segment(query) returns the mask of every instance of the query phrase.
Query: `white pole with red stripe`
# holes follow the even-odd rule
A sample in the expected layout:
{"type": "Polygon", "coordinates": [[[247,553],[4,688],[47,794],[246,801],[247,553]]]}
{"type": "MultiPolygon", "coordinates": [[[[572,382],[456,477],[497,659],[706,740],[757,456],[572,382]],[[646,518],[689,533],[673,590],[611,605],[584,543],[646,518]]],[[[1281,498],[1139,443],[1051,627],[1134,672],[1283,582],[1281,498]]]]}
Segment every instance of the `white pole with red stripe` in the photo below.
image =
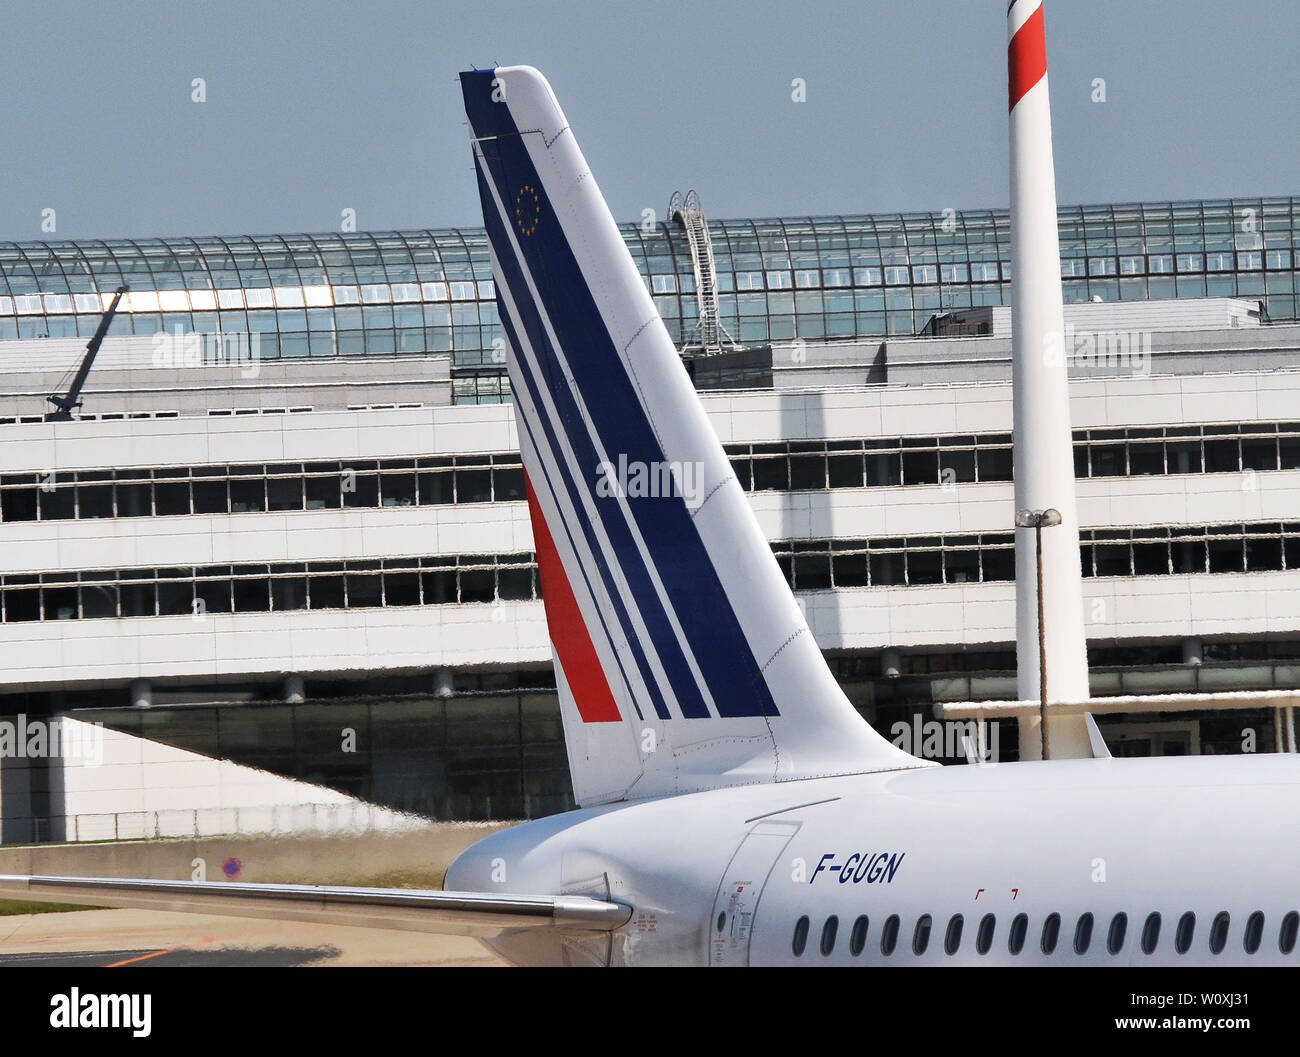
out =
{"type": "MultiPolygon", "coordinates": [[[[1008,11],[1008,52],[1013,358],[1013,451],[1015,510],[1036,513],[1054,509],[1060,513],[1060,524],[1044,528],[1016,528],[1016,577],[1018,696],[1022,700],[1040,700],[1039,610],[1036,535],[1041,539],[1044,655],[1046,662],[1045,710],[1050,757],[1091,756],[1083,717],[1051,717],[1051,702],[1081,702],[1089,697],[1080,567],[1079,530],[1075,490],[1051,130],[1042,0],[1013,0],[1008,11]]],[[[1042,746],[1038,719],[1021,718],[1019,743],[1021,758],[1039,758],[1042,746]]]]}

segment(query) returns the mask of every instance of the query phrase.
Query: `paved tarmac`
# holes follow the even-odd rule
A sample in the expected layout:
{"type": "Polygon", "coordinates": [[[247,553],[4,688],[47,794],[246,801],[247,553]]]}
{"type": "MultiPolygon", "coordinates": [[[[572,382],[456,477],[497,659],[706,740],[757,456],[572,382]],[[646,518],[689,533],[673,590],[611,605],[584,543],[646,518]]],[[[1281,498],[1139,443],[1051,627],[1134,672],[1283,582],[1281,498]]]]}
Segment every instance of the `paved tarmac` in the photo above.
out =
{"type": "Polygon", "coordinates": [[[473,938],[365,928],[128,909],[108,909],[0,917],[0,966],[105,966],[128,967],[245,966],[501,966],[508,964],[473,938]]]}

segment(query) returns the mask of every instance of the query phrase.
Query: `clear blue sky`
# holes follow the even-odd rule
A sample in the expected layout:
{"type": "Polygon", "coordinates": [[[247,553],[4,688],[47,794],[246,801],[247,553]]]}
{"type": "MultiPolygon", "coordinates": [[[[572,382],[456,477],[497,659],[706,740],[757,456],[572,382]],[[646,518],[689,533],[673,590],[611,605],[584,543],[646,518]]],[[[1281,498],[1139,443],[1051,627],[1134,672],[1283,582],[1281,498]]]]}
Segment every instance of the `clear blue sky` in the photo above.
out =
{"type": "MultiPolygon", "coordinates": [[[[993,207],[1006,203],[1005,0],[824,3],[439,2],[337,0],[101,3],[10,0],[0,43],[0,80],[7,109],[0,187],[5,207],[0,238],[122,237],[337,230],[343,208],[355,209],[359,229],[481,225],[455,73],[472,65],[532,63],[549,77],[617,218],[636,221],[647,206],[662,212],[672,190],[698,188],[709,216],[728,217],[993,207]],[[40,232],[44,208],[56,209],[57,233],[40,232]],[[191,102],[191,80],[205,78],[207,102],[191,102]],[[806,80],[807,102],[791,102],[791,80],[806,80]]],[[[1047,0],[1046,14],[1059,198],[1066,203],[1300,192],[1300,22],[1294,0],[1047,0]],[[1090,100],[1097,77],[1106,81],[1106,102],[1090,100]]]]}

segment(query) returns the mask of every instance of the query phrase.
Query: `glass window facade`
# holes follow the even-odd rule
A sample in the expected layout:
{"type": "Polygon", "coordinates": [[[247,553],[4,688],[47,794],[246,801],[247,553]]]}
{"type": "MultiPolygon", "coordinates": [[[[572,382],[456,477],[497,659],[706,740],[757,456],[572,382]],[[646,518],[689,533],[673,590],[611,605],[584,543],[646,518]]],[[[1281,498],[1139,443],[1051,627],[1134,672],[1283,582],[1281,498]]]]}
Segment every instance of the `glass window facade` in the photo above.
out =
{"type": "MultiPolygon", "coordinates": [[[[258,334],[262,359],[451,354],[457,402],[501,402],[510,398],[493,345],[501,336],[485,234],[479,229],[432,230],[196,238],[0,243],[0,338],[89,337],[117,285],[132,288],[109,333],[258,334]]],[[[1009,303],[1009,218],[1003,209],[965,212],[710,221],[722,326],[743,344],[915,335],[935,312],[1009,303]]],[[[1300,197],[1278,197],[1063,207],[1058,211],[1064,291],[1067,302],[1217,295],[1260,299],[1273,321],[1296,320],[1300,197]]],[[[675,226],[626,224],[620,229],[670,334],[680,344],[690,339],[698,314],[692,261],[684,232],[675,226]]]]}

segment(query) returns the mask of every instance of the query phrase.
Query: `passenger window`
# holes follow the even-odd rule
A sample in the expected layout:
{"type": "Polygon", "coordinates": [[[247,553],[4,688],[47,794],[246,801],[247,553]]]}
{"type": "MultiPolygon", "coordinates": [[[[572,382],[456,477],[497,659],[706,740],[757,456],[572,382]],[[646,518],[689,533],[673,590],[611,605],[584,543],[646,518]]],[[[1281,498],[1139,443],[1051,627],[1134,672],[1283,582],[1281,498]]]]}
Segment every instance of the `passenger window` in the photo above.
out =
{"type": "Polygon", "coordinates": [[[1074,937],[1074,953],[1081,955],[1088,951],[1090,944],[1094,919],[1092,914],[1085,912],[1078,920],[1074,937]]]}
{"type": "Polygon", "coordinates": [[[1026,914],[1022,913],[1013,918],[1008,939],[1008,951],[1013,955],[1018,955],[1022,951],[1026,939],[1028,919],[1026,914]]]}
{"type": "Polygon", "coordinates": [[[1042,952],[1047,955],[1052,954],[1057,946],[1061,921],[1059,913],[1052,912],[1044,921],[1041,943],[1042,952]]]}
{"type": "Polygon", "coordinates": [[[1144,953],[1149,955],[1154,952],[1158,944],[1161,926],[1161,915],[1157,912],[1152,912],[1147,918],[1144,925],[1141,940],[1141,946],[1144,953]]]}
{"type": "Polygon", "coordinates": [[[1279,946],[1282,954],[1291,954],[1295,947],[1298,933],[1300,931],[1300,913],[1292,911],[1285,915],[1279,934],[1279,946]]]}
{"type": "Polygon", "coordinates": [[[798,919],[795,926],[792,945],[793,954],[797,957],[802,955],[806,946],[808,935],[810,922],[808,916],[803,916],[798,919]]]}
{"type": "Polygon", "coordinates": [[[829,956],[833,951],[836,939],[838,924],[838,916],[832,915],[825,920],[821,936],[820,949],[823,956],[829,956]]]}
{"type": "Polygon", "coordinates": [[[1180,917],[1175,936],[1175,948],[1178,954],[1184,954],[1189,950],[1193,940],[1195,931],[1196,917],[1193,912],[1186,912],[1180,917]]]}
{"type": "Polygon", "coordinates": [[[891,955],[896,947],[900,926],[900,920],[898,915],[891,915],[886,920],[882,929],[881,948],[882,955],[891,955]]]}
{"type": "Polygon", "coordinates": [[[925,953],[928,946],[932,924],[932,917],[926,913],[919,918],[915,927],[912,947],[915,955],[919,956],[925,953]]]}
{"type": "Polygon", "coordinates": [[[1247,954],[1253,954],[1257,952],[1261,943],[1264,925],[1264,913],[1257,911],[1251,914],[1247,921],[1244,937],[1244,948],[1247,954]]]}
{"type": "Polygon", "coordinates": [[[721,912],[718,916],[716,924],[716,930],[719,934],[723,931],[726,920],[726,912],[721,912]]]}
{"type": "Polygon", "coordinates": [[[1209,941],[1210,952],[1217,955],[1225,948],[1230,921],[1230,915],[1227,911],[1218,913],[1212,923],[1209,941]]]}
{"type": "Polygon", "coordinates": [[[1107,938],[1107,948],[1110,954],[1114,955],[1119,953],[1122,948],[1126,937],[1127,917],[1126,913],[1120,912],[1114,916],[1110,925],[1107,938]]]}
{"type": "Polygon", "coordinates": [[[851,930],[850,943],[850,954],[856,957],[860,955],[865,947],[868,932],[869,920],[867,916],[863,915],[856,919],[851,930]]]}
{"type": "Polygon", "coordinates": [[[981,920],[977,933],[976,942],[977,952],[982,955],[987,954],[991,948],[993,941],[996,921],[995,914],[986,914],[981,920]]]}
{"type": "Polygon", "coordinates": [[[964,921],[962,915],[957,914],[952,916],[947,926],[944,943],[945,952],[949,955],[954,955],[960,947],[964,921]]]}

